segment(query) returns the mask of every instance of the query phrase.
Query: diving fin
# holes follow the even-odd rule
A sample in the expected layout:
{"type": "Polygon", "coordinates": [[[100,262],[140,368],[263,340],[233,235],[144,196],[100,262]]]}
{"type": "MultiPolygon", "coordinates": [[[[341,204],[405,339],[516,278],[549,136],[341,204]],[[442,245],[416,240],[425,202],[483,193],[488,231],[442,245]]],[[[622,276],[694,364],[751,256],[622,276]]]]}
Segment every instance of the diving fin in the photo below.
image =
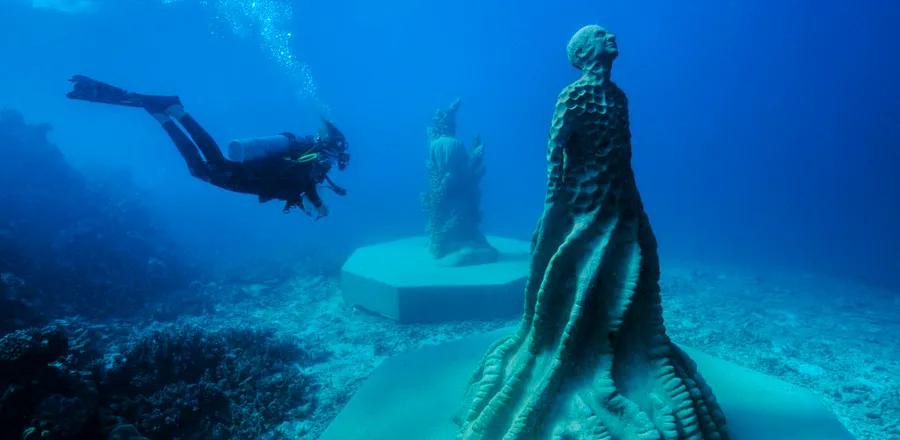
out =
{"type": "Polygon", "coordinates": [[[93,79],[82,75],[75,75],[69,81],[73,83],[73,90],[66,95],[69,99],[83,100],[93,102],[133,107],[144,108],[151,112],[163,112],[168,108],[174,105],[181,105],[180,99],[176,96],[158,96],[137,94],[93,79]]]}

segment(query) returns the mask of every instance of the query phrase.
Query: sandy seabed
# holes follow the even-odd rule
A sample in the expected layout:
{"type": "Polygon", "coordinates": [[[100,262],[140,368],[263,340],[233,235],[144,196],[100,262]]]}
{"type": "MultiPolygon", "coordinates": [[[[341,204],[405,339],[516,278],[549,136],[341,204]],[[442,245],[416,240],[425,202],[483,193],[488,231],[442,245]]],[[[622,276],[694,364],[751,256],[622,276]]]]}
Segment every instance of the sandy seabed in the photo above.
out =
{"type": "MultiPolygon", "coordinates": [[[[745,269],[721,268],[689,263],[664,264],[662,287],[667,328],[673,340],[814,391],[859,440],[900,439],[900,337],[900,294],[808,274],[760,275],[745,269]]],[[[318,437],[371,372],[385,359],[395,354],[515,324],[515,320],[404,325],[349,307],[341,299],[337,278],[300,274],[262,282],[224,283],[215,287],[222,290],[222,298],[236,298],[219,304],[212,315],[194,318],[210,329],[252,325],[270,326],[328,354],[319,361],[303,368],[320,385],[312,418],[285,422],[275,431],[293,438],[312,439],[318,437]]]]}

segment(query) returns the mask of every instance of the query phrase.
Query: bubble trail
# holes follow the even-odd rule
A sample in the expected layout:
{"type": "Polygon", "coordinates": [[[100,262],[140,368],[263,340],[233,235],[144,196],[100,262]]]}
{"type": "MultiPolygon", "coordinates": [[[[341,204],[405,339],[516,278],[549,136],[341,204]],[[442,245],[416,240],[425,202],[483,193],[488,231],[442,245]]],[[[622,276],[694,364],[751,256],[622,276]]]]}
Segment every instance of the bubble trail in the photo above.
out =
{"type": "MultiPolygon", "coordinates": [[[[293,36],[290,26],[294,16],[294,9],[287,0],[200,0],[199,4],[214,11],[216,20],[224,24],[236,35],[243,38],[254,37],[259,38],[261,50],[286,73],[297,89],[298,98],[311,100],[321,107],[324,107],[318,99],[318,87],[309,65],[298,58],[291,47],[293,36]]],[[[184,0],[162,0],[163,4],[179,3],[184,0]]]]}

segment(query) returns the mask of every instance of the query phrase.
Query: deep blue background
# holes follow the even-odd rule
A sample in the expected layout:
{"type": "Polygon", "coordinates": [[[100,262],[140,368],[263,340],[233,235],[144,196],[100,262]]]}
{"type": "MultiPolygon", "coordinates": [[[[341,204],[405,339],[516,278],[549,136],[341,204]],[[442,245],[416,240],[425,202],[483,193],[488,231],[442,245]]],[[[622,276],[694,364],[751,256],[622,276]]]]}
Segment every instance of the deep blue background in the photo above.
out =
{"type": "Polygon", "coordinates": [[[888,0],[838,1],[573,1],[561,2],[460,0],[453,2],[335,0],[294,2],[292,50],[313,70],[322,106],[296,96],[297,79],[268,57],[257,34],[235,35],[217,17],[223,10],[252,0],[214,0],[205,6],[189,0],[167,4],[151,0],[101,3],[81,13],[32,8],[25,0],[2,0],[0,22],[0,105],[21,110],[31,122],[50,122],[56,127],[52,136],[74,164],[88,171],[101,165],[128,169],[148,192],[159,216],[188,252],[214,264],[255,262],[258,257],[295,258],[298,253],[320,253],[419,232],[424,224],[417,199],[424,186],[425,130],[434,109],[462,97],[461,126],[465,140],[481,133],[488,148],[484,203],[486,230],[527,239],[540,212],[545,182],[545,139],[553,103],[560,89],[578,76],[565,59],[565,42],[582,25],[599,22],[618,34],[622,54],[612,75],[630,96],[636,173],[664,257],[796,271],[810,270],[900,287],[900,177],[896,171],[900,162],[900,4],[888,0]],[[180,94],[191,112],[224,144],[231,138],[315,130],[320,110],[334,119],[350,138],[354,157],[350,169],[335,178],[351,190],[347,199],[328,198],[332,216],[316,223],[298,215],[282,216],[279,204],[258,205],[253,197],[224,192],[190,179],[179,156],[155,122],[140,111],[64,100],[67,76],[80,72],[139,91],[180,94]]]}

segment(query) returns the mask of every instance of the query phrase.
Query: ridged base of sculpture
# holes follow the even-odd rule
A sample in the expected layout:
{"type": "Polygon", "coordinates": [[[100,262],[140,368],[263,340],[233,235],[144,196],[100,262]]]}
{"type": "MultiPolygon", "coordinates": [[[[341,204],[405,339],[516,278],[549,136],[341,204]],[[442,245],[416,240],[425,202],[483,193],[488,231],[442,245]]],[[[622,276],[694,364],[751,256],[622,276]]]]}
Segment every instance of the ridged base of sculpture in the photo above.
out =
{"type": "MultiPolygon", "coordinates": [[[[429,440],[453,440],[460,426],[452,419],[458,413],[461,394],[484,353],[492,343],[515,330],[508,329],[398,356],[387,361],[375,371],[330,425],[320,440],[387,440],[406,439],[429,440]]],[[[853,440],[852,436],[822,404],[809,392],[776,379],[689,349],[684,349],[696,362],[700,372],[715,391],[726,418],[732,440],[853,440]]],[[[586,434],[569,438],[581,439],[595,439],[586,434]]],[[[525,437],[531,440],[546,440],[553,437],[525,437]]]]}

